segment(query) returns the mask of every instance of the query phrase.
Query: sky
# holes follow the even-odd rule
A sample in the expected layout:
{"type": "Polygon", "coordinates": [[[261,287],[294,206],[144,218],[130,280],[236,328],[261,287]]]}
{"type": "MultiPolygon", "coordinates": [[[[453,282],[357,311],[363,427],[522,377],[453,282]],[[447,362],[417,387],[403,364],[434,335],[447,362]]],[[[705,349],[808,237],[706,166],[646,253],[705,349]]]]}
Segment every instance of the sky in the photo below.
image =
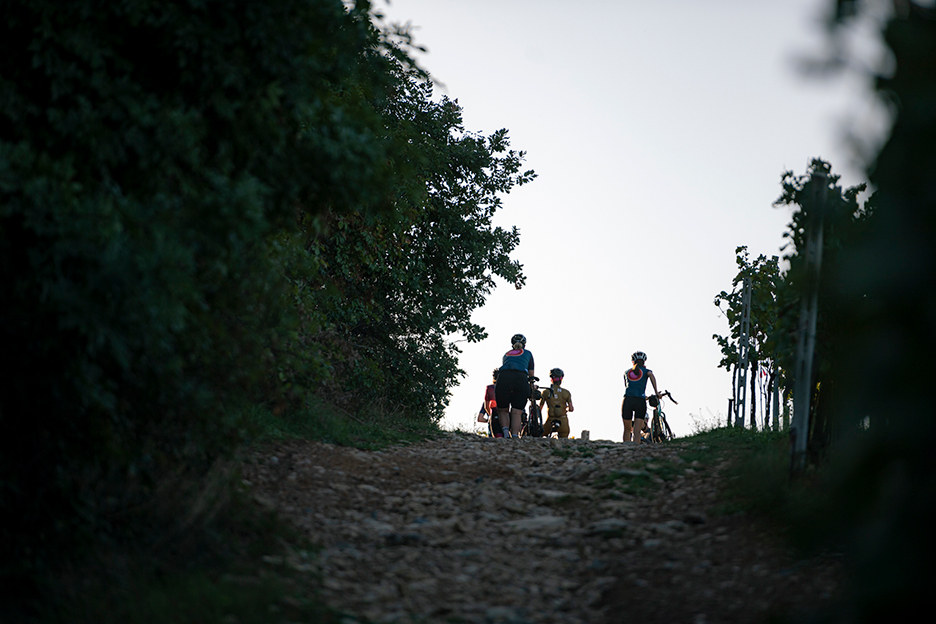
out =
{"type": "Polygon", "coordinates": [[[514,333],[524,333],[543,386],[552,367],[561,367],[576,410],[570,414],[571,436],[621,441],[623,430],[620,413],[625,373],[633,351],[644,351],[661,390],[668,389],[679,403],[665,403],[668,422],[678,437],[725,421],[732,377],[717,366],[721,356],[712,334],[728,334],[727,320],[712,303],[719,291],[728,290],[737,271],[735,247],[746,245],[752,257],[780,255],[790,209],[773,207],[784,171],[804,174],[812,157],[827,160],[846,187],[865,181],[845,131],[861,123],[879,127],[884,123],[869,106],[869,84],[856,76],[817,80],[803,74],[796,60],[820,54],[826,41],[818,19],[833,6],[831,0],[788,0],[782,3],[735,0],[394,0],[389,4],[374,3],[390,22],[411,23],[416,43],[427,49],[415,58],[439,84],[436,91],[459,101],[467,130],[487,134],[506,127],[513,149],[526,151],[526,167],[536,170],[537,180],[506,195],[496,225],[519,228],[521,240],[512,256],[523,264],[527,282],[520,291],[502,282],[472,317],[490,336],[479,343],[458,342],[460,367],[467,372],[453,392],[442,424],[445,429],[481,430],[476,418],[484,392],[514,333]]]}

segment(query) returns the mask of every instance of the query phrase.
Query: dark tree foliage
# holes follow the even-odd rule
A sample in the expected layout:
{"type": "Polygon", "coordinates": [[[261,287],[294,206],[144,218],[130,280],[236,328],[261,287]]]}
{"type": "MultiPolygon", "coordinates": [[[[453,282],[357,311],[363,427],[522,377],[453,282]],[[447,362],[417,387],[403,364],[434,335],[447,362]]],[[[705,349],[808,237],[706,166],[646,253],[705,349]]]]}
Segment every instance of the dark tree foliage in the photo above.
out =
{"type": "Polygon", "coordinates": [[[464,131],[455,102],[434,103],[400,41],[374,26],[367,1],[352,6],[339,0],[59,2],[26,0],[5,3],[0,44],[0,333],[6,366],[0,391],[0,422],[5,433],[0,462],[4,576],[38,570],[51,552],[61,556],[89,535],[117,537],[133,526],[142,537],[161,516],[177,516],[191,494],[183,489],[237,443],[243,429],[236,416],[246,404],[284,403],[326,390],[350,391],[362,374],[369,401],[398,397],[397,388],[379,387],[397,374],[410,378],[405,406],[436,416],[458,369],[445,337],[456,331],[476,340],[484,332],[466,319],[493,285],[493,275],[522,284],[521,268],[507,256],[517,243],[517,232],[490,227],[501,193],[533,176],[518,170],[521,155],[508,150],[505,131],[484,138],[464,131]]]}
{"type": "Polygon", "coordinates": [[[749,397],[751,428],[756,426],[756,378],[760,370],[766,371],[772,383],[779,383],[778,370],[772,339],[779,314],[776,295],[781,277],[778,256],[768,257],[762,254],[752,261],[746,246],[736,247],[736,260],[738,272],[732,282],[732,291],[721,291],[715,298],[714,303],[726,316],[729,326],[728,336],[713,335],[720,348],[723,357],[718,366],[731,371],[740,365],[739,359],[744,298],[743,285],[745,277],[751,280],[750,316],[748,342],[749,354],[748,360],[751,387],[749,397]]]}
{"type": "Polygon", "coordinates": [[[392,199],[394,209],[377,217],[333,216],[325,235],[316,236],[309,249],[319,261],[320,270],[304,286],[324,323],[316,339],[331,348],[329,360],[337,367],[331,383],[335,396],[354,402],[389,396],[397,409],[441,417],[448,400],[448,390],[459,375],[455,348],[448,336],[460,335],[473,342],[485,337],[484,329],[470,321],[470,312],[482,304],[498,277],[519,287],[523,281],[520,265],[508,257],[519,241],[518,231],[492,226],[492,219],[501,202],[499,195],[534,178],[532,172],[519,170],[523,154],[510,150],[506,130],[485,137],[464,130],[460,106],[447,98],[433,102],[431,84],[409,77],[393,101],[393,131],[401,136],[408,148],[401,156],[419,186],[413,193],[401,193],[392,199]]]}
{"type": "MultiPolygon", "coordinates": [[[[844,621],[878,622],[913,617],[929,607],[933,575],[934,546],[931,520],[936,509],[936,453],[932,452],[936,431],[931,394],[936,332],[933,284],[936,280],[936,80],[936,11],[930,6],[905,1],[893,3],[882,29],[883,39],[892,54],[893,68],[877,77],[877,95],[890,105],[894,117],[890,135],[868,168],[875,204],[865,238],[843,255],[835,292],[845,313],[841,319],[841,346],[834,361],[842,386],[836,397],[838,412],[860,433],[843,448],[837,463],[839,479],[833,492],[856,571],[854,591],[844,621]]],[[[838,0],[839,19],[847,24],[848,16],[865,10],[861,2],[838,0]]]]}
{"type": "MultiPolygon", "coordinates": [[[[746,247],[736,248],[739,271],[733,281],[731,292],[723,291],[715,298],[715,304],[726,313],[731,333],[727,336],[713,335],[724,355],[719,365],[729,370],[738,364],[743,278],[750,278],[752,285],[750,326],[750,360],[752,380],[760,367],[766,367],[771,380],[792,391],[800,316],[800,303],[804,288],[806,235],[811,213],[818,201],[822,202],[823,243],[820,288],[812,387],[815,391],[811,405],[811,450],[820,455],[828,445],[831,432],[831,405],[828,399],[836,385],[831,363],[841,338],[839,330],[844,312],[842,305],[833,295],[841,273],[839,266],[843,250],[856,243],[867,227],[870,208],[857,200],[866,187],[862,185],[843,189],[837,185],[840,176],[832,174],[830,164],[815,158],[802,176],[786,171],[781,178],[782,193],[773,205],[792,208],[791,221],[783,235],[786,240],[784,259],[785,268],[781,269],[780,258],[761,256],[751,262],[746,247]],[[818,172],[824,173],[824,189],[815,189],[814,176],[818,172]]],[[[752,423],[754,389],[753,385],[751,391],[752,423]]]]}
{"type": "Polygon", "coordinates": [[[870,204],[861,204],[858,197],[867,187],[863,184],[843,189],[837,184],[840,176],[833,174],[830,165],[820,159],[813,159],[804,175],[785,172],[782,177],[782,193],[773,205],[791,207],[793,211],[787,231],[783,235],[788,242],[784,247],[787,267],[777,285],[777,320],[768,344],[792,385],[800,323],[800,305],[805,289],[807,271],[806,242],[812,211],[820,209],[823,232],[815,347],[812,369],[810,413],[809,451],[815,459],[826,451],[833,435],[833,397],[838,385],[838,377],[832,362],[838,357],[837,350],[845,338],[841,332],[842,319],[854,303],[845,304],[834,296],[842,279],[851,279],[850,275],[843,275],[841,260],[844,251],[857,243],[866,230],[871,212],[870,204]],[[814,188],[816,184],[823,184],[822,188],[814,188]]]}
{"type": "Polygon", "coordinates": [[[365,53],[373,38],[368,21],[345,11],[340,2],[229,3],[225,2],[30,2],[6,3],[0,45],[0,277],[4,286],[0,329],[7,367],[0,396],[0,414],[5,432],[0,487],[8,536],[30,532],[44,542],[72,530],[63,518],[82,517],[101,522],[129,504],[183,460],[197,468],[227,443],[225,409],[264,375],[264,352],[282,321],[276,264],[267,239],[272,230],[293,222],[297,211],[366,201],[367,177],[381,175],[379,143],[347,136],[375,136],[380,130],[377,114],[362,114],[368,102],[341,90],[387,79],[365,53]]]}

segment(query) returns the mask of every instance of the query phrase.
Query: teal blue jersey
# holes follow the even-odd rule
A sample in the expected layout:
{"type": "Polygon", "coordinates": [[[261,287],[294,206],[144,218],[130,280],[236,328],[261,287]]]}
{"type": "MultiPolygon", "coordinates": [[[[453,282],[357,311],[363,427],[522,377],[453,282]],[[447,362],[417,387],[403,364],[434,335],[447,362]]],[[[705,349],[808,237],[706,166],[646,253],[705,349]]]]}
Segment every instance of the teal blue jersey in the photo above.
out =
{"type": "Polygon", "coordinates": [[[626,388],[624,396],[631,396],[635,397],[646,398],[646,387],[649,376],[652,371],[642,366],[636,366],[627,371],[624,376],[625,378],[626,388]]]}
{"type": "Polygon", "coordinates": [[[525,372],[534,369],[533,354],[529,351],[522,349],[508,351],[503,357],[503,362],[500,371],[511,370],[515,370],[525,372]]]}

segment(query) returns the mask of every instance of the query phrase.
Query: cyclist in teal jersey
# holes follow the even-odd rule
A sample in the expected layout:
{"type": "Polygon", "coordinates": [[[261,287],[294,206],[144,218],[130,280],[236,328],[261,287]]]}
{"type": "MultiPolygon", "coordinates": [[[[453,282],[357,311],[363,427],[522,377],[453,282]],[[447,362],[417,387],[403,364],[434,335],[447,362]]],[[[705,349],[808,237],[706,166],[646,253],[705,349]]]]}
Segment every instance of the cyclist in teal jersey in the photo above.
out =
{"type": "Polygon", "coordinates": [[[525,349],[527,339],[521,334],[515,334],[511,340],[512,349],[504,355],[495,387],[495,395],[499,418],[504,437],[518,437],[521,427],[522,414],[531,393],[530,378],[534,376],[534,361],[532,353],[525,349]]]}
{"type": "Polygon", "coordinates": [[[632,354],[633,367],[624,374],[626,387],[622,407],[622,417],[624,428],[623,442],[640,442],[640,434],[645,422],[647,409],[646,400],[646,390],[647,380],[651,382],[655,395],[660,397],[654,373],[645,367],[647,357],[645,353],[638,351],[632,354]]]}

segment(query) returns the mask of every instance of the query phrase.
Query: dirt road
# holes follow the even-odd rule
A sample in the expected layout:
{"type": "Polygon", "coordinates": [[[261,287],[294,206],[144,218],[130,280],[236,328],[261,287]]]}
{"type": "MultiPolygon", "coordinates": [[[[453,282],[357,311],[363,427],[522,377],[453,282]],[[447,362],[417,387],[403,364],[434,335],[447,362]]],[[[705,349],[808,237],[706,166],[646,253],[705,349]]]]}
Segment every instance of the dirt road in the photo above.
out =
{"type": "Polygon", "coordinates": [[[297,553],[289,564],[309,572],[311,584],[318,573],[325,602],[347,613],[346,622],[582,623],[653,622],[764,622],[776,615],[811,613],[828,603],[838,584],[839,564],[831,559],[796,560],[763,525],[744,515],[727,513],[720,489],[729,476],[726,462],[686,459],[700,452],[676,441],[664,445],[638,446],[602,441],[529,439],[502,440],[452,432],[437,440],[375,452],[305,442],[271,445],[256,452],[245,466],[245,481],[257,500],[279,512],[322,548],[317,554],[297,553]]]}

